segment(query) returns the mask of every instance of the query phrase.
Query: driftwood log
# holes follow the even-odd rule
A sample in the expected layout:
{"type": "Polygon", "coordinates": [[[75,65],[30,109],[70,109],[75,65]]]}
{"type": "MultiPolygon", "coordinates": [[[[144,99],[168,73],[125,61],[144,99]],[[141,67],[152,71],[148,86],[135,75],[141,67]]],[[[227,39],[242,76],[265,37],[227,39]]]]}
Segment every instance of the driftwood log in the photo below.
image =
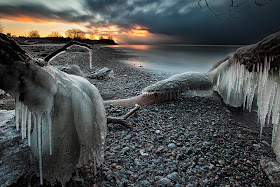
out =
{"type": "Polygon", "coordinates": [[[254,70],[253,69],[253,65],[256,64],[264,64],[265,60],[265,58],[271,57],[272,59],[270,63],[270,71],[273,71],[279,69],[280,65],[279,63],[280,59],[280,32],[278,32],[273,34],[254,44],[250,45],[239,48],[234,54],[233,58],[239,62],[239,63],[244,64],[249,71],[257,71],[256,70],[256,65],[254,70]]]}

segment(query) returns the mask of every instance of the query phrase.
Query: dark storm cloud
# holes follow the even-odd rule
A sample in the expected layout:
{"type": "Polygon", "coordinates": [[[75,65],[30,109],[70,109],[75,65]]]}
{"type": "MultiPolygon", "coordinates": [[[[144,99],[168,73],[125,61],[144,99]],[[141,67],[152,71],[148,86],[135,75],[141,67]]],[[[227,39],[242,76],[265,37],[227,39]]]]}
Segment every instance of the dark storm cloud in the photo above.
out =
{"type": "Polygon", "coordinates": [[[83,22],[91,18],[90,16],[86,15],[81,15],[77,12],[73,10],[66,10],[58,11],[48,8],[48,7],[38,3],[22,3],[24,4],[12,5],[7,4],[1,5],[0,3],[0,17],[8,17],[15,16],[13,17],[21,16],[25,16],[32,17],[37,19],[48,20],[66,21],[69,22],[83,22]]]}
{"type": "Polygon", "coordinates": [[[134,0],[127,1],[119,0],[85,0],[86,4],[90,11],[95,12],[105,19],[107,24],[115,24],[124,27],[130,27],[136,24],[147,27],[150,32],[176,36],[181,38],[182,43],[217,44],[242,44],[255,42],[272,33],[280,30],[280,1],[271,1],[266,5],[262,7],[256,6],[253,1],[248,1],[240,6],[240,8],[235,10],[234,18],[229,16],[228,10],[229,4],[222,1],[208,1],[211,8],[216,14],[223,13],[218,20],[215,15],[202,3],[202,10],[195,0],[182,0],[172,1],[144,0],[140,1],[134,0]]]}
{"type": "MultiPolygon", "coordinates": [[[[40,1],[29,3],[25,2],[20,5],[0,5],[0,16],[4,17],[10,15],[28,15],[32,17],[44,19],[51,19],[69,22],[84,22],[88,28],[92,28],[102,26],[116,25],[121,28],[128,29],[138,25],[148,29],[149,33],[162,34],[176,37],[181,39],[181,43],[206,44],[239,44],[255,42],[272,33],[280,30],[280,0],[275,0],[269,1],[269,3],[261,8],[255,5],[253,1],[242,1],[246,3],[241,5],[239,9],[240,13],[236,15],[236,19],[229,16],[227,11],[229,6],[229,1],[220,0],[208,1],[211,8],[216,14],[225,13],[219,18],[223,18],[219,21],[212,12],[207,8],[205,4],[201,3],[202,8],[197,4],[197,0],[110,0],[86,0],[80,1],[82,9],[58,9],[54,10],[40,3],[40,1]]],[[[239,2],[242,0],[236,0],[233,2],[239,2]]]]}

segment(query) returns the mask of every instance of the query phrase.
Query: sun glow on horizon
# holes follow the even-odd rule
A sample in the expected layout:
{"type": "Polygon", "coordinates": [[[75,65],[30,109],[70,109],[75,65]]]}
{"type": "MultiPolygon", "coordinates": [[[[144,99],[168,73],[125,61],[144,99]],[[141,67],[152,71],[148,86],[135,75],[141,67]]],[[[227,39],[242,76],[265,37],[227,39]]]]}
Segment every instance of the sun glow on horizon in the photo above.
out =
{"type": "Polygon", "coordinates": [[[140,26],[136,26],[136,27],[130,30],[131,31],[130,35],[134,36],[143,37],[148,37],[146,36],[150,33],[146,30],[148,29],[143,28],[140,26]]]}
{"type": "Polygon", "coordinates": [[[155,35],[149,32],[148,29],[139,25],[135,25],[130,28],[123,28],[116,25],[103,26],[95,27],[88,27],[86,23],[81,23],[61,22],[51,19],[37,18],[20,15],[16,16],[4,17],[0,20],[4,28],[4,33],[9,33],[13,36],[23,36],[28,37],[28,33],[35,30],[39,31],[40,37],[45,37],[49,36],[53,32],[57,32],[60,36],[66,37],[65,32],[73,28],[82,30],[86,34],[86,38],[94,40],[100,39],[101,37],[105,39],[109,38],[113,38],[116,43],[126,44],[131,43],[135,43],[135,41],[141,41],[145,43],[151,42],[155,40],[155,35]]]}
{"type": "Polygon", "coordinates": [[[84,29],[84,27],[80,26],[81,25],[71,23],[53,22],[49,21],[37,23],[9,20],[1,20],[1,22],[4,28],[4,33],[11,33],[11,35],[20,36],[27,36],[28,32],[32,31],[33,30],[38,30],[40,35],[40,37],[46,37],[53,32],[57,32],[61,35],[65,37],[65,31],[66,31],[73,28],[84,29]]]}

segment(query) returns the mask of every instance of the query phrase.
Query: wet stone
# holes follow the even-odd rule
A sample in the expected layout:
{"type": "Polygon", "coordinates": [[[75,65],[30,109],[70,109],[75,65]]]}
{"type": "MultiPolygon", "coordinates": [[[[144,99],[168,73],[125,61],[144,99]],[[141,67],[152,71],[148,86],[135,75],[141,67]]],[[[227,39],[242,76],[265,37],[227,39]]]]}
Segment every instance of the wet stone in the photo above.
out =
{"type": "Polygon", "coordinates": [[[205,141],[205,143],[204,141],[202,145],[203,147],[204,148],[209,148],[212,144],[212,142],[209,142],[205,141]]]}
{"type": "Polygon", "coordinates": [[[254,147],[258,149],[260,149],[262,147],[258,144],[253,144],[254,147]]]}
{"type": "Polygon", "coordinates": [[[170,174],[166,177],[168,178],[172,181],[177,181],[179,176],[180,175],[176,172],[174,172],[170,174]]]}
{"type": "Polygon", "coordinates": [[[159,185],[159,186],[164,187],[168,186],[169,187],[173,186],[172,185],[171,181],[167,178],[162,178],[161,180],[160,178],[159,185]]]}
{"type": "Polygon", "coordinates": [[[171,149],[175,149],[176,147],[177,146],[173,143],[169,143],[171,144],[168,144],[168,148],[171,149]]]}
{"type": "Polygon", "coordinates": [[[186,154],[191,154],[195,152],[195,150],[191,147],[192,148],[188,148],[186,151],[186,154]]]}
{"type": "Polygon", "coordinates": [[[190,176],[189,179],[189,181],[195,181],[196,179],[196,177],[194,176],[190,176]]]}
{"type": "Polygon", "coordinates": [[[134,163],[136,166],[141,166],[141,164],[139,160],[140,159],[136,159],[135,158],[134,163]]]}
{"type": "Polygon", "coordinates": [[[128,135],[124,137],[124,140],[129,140],[131,137],[131,135],[128,135]]]}
{"type": "Polygon", "coordinates": [[[156,134],[160,134],[161,131],[160,130],[156,130],[155,132],[156,134]]]}
{"type": "Polygon", "coordinates": [[[111,181],[113,179],[111,175],[109,174],[110,175],[106,175],[106,179],[107,181],[111,181]]]}
{"type": "Polygon", "coordinates": [[[129,147],[125,147],[120,151],[124,153],[125,153],[129,151],[131,149],[129,147]]]}

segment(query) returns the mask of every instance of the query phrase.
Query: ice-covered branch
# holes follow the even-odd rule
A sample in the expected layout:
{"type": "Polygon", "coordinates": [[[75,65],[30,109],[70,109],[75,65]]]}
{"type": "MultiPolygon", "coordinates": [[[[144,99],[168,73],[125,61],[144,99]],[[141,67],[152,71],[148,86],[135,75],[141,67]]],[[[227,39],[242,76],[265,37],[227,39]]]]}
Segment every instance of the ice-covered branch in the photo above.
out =
{"type": "Polygon", "coordinates": [[[280,68],[279,70],[280,62],[280,31],[267,37],[258,43],[240,48],[232,55],[226,58],[224,62],[216,64],[209,72],[208,75],[213,81],[216,90],[222,97],[225,103],[235,107],[239,107],[242,106],[250,111],[251,111],[253,101],[256,101],[258,113],[258,121],[260,122],[261,128],[260,135],[264,126],[269,125],[271,121],[273,125],[272,145],[279,161],[280,161],[280,103],[280,68]]]}
{"type": "Polygon", "coordinates": [[[41,177],[41,185],[43,181],[43,177],[53,182],[57,179],[64,183],[70,178],[73,171],[77,164],[81,165],[89,163],[89,160],[95,158],[98,162],[99,155],[103,148],[105,140],[107,126],[106,123],[106,116],[103,101],[98,91],[92,84],[82,77],[66,74],[49,65],[40,64],[43,59],[34,59],[29,55],[14,41],[5,35],[0,34],[0,88],[12,94],[16,99],[16,127],[21,129],[23,138],[27,137],[36,162],[39,166],[38,171],[41,177]]]}
{"type": "Polygon", "coordinates": [[[73,40],[62,47],[53,52],[45,57],[44,59],[47,63],[48,62],[53,58],[59,54],[64,51],[68,48],[73,45],[77,45],[85,47],[90,50],[91,50],[91,46],[87,44],[73,40]]]}

